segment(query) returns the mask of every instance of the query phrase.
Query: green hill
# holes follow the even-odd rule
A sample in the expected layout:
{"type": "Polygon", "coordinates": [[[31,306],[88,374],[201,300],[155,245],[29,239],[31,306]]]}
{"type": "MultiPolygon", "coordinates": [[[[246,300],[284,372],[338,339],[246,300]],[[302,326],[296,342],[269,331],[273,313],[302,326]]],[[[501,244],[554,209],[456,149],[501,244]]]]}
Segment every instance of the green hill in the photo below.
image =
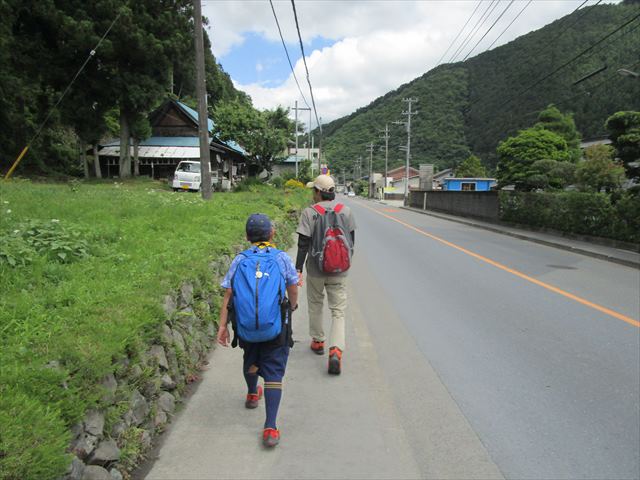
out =
{"type": "MultiPolygon", "coordinates": [[[[553,102],[564,112],[572,112],[583,139],[606,135],[603,125],[608,116],[619,110],[640,109],[640,80],[616,74],[619,68],[640,69],[640,17],[640,5],[634,2],[587,7],[513,41],[463,62],[441,65],[351,114],[324,125],[323,153],[334,171],[344,169],[349,172],[358,156],[369,157],[365,147],[371,141],[384,145],[380,137],[386,123],[406,119],[400,114],[407,108],[402,98],[413,97],[420,99],[415,105],[419,113],[412,118],[411,164],[432,163],[440,169],[456,165],[473,152],[488,166],[495,167],[495,150],[499,141],[534,123],[538,112],[553,102]],[[627,25],[539,84],[531,86],[627,22],[627,25]],[[575,85],[576,81],[604,66],[605,70],[575,85]]],[[[406,143],[406,131],[402,125],[390,125],[389,166],[404,164],[404,152],[398,148],[406,143]]],[[[374,155],[374,166],[380,169],[384,164],[384,152],[377,151],[374,155]]]]}

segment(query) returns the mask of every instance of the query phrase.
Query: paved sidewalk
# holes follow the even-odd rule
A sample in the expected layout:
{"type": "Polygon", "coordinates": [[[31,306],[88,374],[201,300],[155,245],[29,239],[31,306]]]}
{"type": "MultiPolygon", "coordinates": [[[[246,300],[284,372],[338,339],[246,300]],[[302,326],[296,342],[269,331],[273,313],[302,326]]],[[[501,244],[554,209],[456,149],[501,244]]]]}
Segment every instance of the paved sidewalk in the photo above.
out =
{"type": "MultiPolygon", "coordinates": [[[[136,473],[134,478],[150,480],[260,479],[460,479],[498,479],[502,476],[437,375],[424,359],[397,317],[388,309],[384,295],[372,293],[375,287],[366,285],[366,305],[355,295],[351,284],[347,321],[347,345],[342,376],[327,375],[327,356],[319,357],[309,350],[306,293],[303,286],[300,293],[300,308],[293,316],[295,345],[290,354],[278,420],[282,436],[280,445],[272,450],[263,449],[260,438],[264,416],[264,402],[255,410],[246,410],[243,405],[246,388],[241,371],[242,350],[218,347],[211,354],[209,367],[197,389],[173,421],[160,447],[156,449],[154,461],[136,473]],[[371,329],[363,310],[373,306],[381,316],[384,343],[380,343],[380,333],[371,329]],[[403,356],[384,361],[378,356],[381,350],[392,352],[403,350],[403,356]],[[422,380],[416,385],[416,374],[422,380]]],[[[357,265],[357,277],[349,280],[365,285],[372,276],[365,265],[357,265]]],[[[325,328],[329,326],[329,315],[325,307],[325,328]]]]}
{"type": "Polygon", "coordinates": [[[492,231],[498,233],[570,251],[640,269],[640,252],[606,246],[547,233],[531,231],[470,218],[451,215],[439,212],[429,211],[404,206],[402,201],[387,200],[382,203],[401,208],[407,210],[492,231]]]}

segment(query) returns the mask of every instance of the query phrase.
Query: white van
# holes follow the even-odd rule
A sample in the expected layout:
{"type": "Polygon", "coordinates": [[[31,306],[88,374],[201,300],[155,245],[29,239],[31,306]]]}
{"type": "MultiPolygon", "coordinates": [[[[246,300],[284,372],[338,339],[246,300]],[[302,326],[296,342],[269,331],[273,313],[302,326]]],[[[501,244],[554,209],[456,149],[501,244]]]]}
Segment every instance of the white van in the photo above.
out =
{"type": "MultiPolygon", "coordinates": [[[[201,175],[200,162],[198,161],[185,160],[187,161],[180,161],[175,171],[172,183],[172,187],[174,191],[183,190],[189,190],[200,191],[201,175]]],[[[212,187],[218,183],[217,172],[211,172],[212,187]]]]}

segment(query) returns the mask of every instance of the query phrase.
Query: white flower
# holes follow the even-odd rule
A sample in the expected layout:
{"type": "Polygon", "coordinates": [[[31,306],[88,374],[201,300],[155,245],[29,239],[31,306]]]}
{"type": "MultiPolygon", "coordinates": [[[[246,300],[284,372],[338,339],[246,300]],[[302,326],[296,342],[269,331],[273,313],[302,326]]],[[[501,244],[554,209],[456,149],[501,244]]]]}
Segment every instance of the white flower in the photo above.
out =
{"type": "Polygon", "coordinates": [[[20,231],[16,229],[16,230],[13,231],[14,234],[16,234],[20,232],[20,231]]]}
{"type": "Polygon", "coordinates": [[[3,201],[4,204],[9,204],[9,201],[3,201]]]}
{"type": "Polygon", "coordinates": [[[59,219],[52,219],[51,222],[54,223],[59,223],[59,219]]]}
{"type": "Polygon", "coordinates": [[[9,214],[13,211],[11,209],[7,209],[6,212],[8,214],[9,214]]]}

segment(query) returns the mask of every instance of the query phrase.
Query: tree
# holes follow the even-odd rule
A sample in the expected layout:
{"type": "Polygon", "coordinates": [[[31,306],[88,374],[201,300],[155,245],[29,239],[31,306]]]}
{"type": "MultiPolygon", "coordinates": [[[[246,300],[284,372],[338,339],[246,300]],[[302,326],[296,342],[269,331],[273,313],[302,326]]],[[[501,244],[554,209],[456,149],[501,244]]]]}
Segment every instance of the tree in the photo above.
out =
{"type": "Polygon", "coordinates": [[[623,163],[627,176],[632,179],[640,179],[640,146],[640,112],[636,111],[621,111],[614,114],[607,119],[605,123],[605,127],[609,132],[609,137],[612,141],[613,145],[616,150],[616,155],[623,163]]]}
{"type": "Polygon", "coordinates": [[[562,114],[558,108],[551,104],[539,114],[538,121],[535,125],[536,128],[541,128],[556,133],[566,140],[571,161],[578,161],[581,157],[580,143],[581,137],[577,130],[572,114],[562,114]]]}
{"type": "Polygon", "coordinates": [[[526,182],[531,188],[540,189],[546,189],[561,190],[574,182],[576,167],[574,163],[566,161],[559,161],[548,159],[542,159],[534,162],[531,166],[529,177],[527,177],[526,182]]]}
{"type": "Polygon", "coordinates": [[[474,155],[470,155],[455,169],[455,173],[456,177],[463,178],[482,178],[488,176],[485,168],[482,164],[480,159],[474,155]]]}
{"type": "Polygon", "coordinates": [[[595,145],[585,149],[585,160],[578,165],[576,173],[576,177],[581,190],[599,192],[604,189],[608,193],[620,188],[625,176],[625,171],[623,165],[619,162],[614,161],[613,157],[615,151],[612,147],[605,145],[595,145]]]}
{"type": "Polygon", "coordinates": [[[281,107],[271,110],[258,111],[240,99],[227,102],[222,102],[214,109],[215,129],[215,135],[223,141],[232,140],[238,142],[249,152],[252,162],[260,168],[270,171],[274,160],[281,158],[287,146],[287,142],[294,130],[294,123],[288,117],[288,111],[281,107]]]}
{"type": "Polygon", "coordinates": [[[533,167],[534,163],[540,160],[554,160],[558,162],[564,162],[569,161],[570,157],[566,141],[560,135],[545,129],[533,128],[520,131],[516,136],[511,137],[500,143],[497,149],[498,159],[496,176],[501,187],[512,184],[519,190],[530,190],[538,187],[539,179],[531,182],[529,177],[540,174],[540,171],[533,167]]]}

